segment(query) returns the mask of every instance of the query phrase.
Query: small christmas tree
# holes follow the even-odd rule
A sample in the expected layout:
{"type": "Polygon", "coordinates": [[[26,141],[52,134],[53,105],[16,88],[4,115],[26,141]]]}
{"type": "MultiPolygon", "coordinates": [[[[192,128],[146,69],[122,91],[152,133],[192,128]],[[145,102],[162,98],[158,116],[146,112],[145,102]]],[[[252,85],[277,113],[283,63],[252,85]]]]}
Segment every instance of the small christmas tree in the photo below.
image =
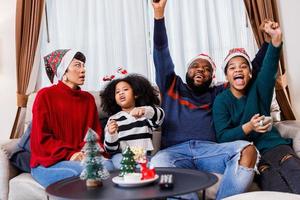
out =
{"type": "Polygon", "coordinates": [[[124,151],[123,151],[122,155],[123,157],[121,161],[121,165],[120,172],[119,176],[123,177],[125,174],[132,173],[134,172],[136,167],[136,163],[134,159],[134,154],[131,150],[129,146],[128,145],[124,151]]]}
{"type": "Polygon", "coordinates": [[[85,144],[82,150],[84,152],[85,156],[84,161],[83,159],[82,163],[85,167],[80,176],[81,179],[86,180],[86,185],[89,187],[101,186],[102,184],[102,180],[106,179],[109,177],[109,173],[102,163],[102,157],[100,153],[102,149],[98,143],[99,137],[96,132],[89,128],[86,135],[84,139],[85,143],[85,144]]]}

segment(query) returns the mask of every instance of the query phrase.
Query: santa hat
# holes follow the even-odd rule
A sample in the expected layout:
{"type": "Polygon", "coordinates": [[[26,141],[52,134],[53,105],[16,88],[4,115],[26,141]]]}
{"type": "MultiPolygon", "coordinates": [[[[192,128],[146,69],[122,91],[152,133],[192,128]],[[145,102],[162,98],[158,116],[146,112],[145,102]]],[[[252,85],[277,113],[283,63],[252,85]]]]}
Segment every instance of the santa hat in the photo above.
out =
{"type": "Polygon", "coordinates": [[[77,51],[69,49],[60,49],[55,51],[54,51],[44,57],[44,61],[47,75],[51,83],[53,83],[54,79],[54,76],[56,76],[58,80],[62,80],[62,78],[64,74],[75,55],[77,51]]]}
{"type": "Polygon", "coordinates": [[[240,56],[246,59],[249,65],[251,72],[252,70],[252,66],[249,55],[247,53],[244,48],[234,48],[230,50],[229,51],[229,52],[225,59],[223,64],[222,67],[222,68],[226,75],[226,71],[225,70],[228,63],[231,59],[235,57],[240,56]]]}
{"type": "Polygon", "coordinates": [[[212,81],[210,85],[210,87],[215,86],[217,82],[216,79],[216,74],[215,76],[216,70],[216,66],[214,62],[210,56],[206,54],[202,53],[198,55],[190,60],[187,64],[187,69],[189,69],[190,68],[192,63],[197,60],[199,59],[203,59],[209,62],[212,68],[212,81]]]}

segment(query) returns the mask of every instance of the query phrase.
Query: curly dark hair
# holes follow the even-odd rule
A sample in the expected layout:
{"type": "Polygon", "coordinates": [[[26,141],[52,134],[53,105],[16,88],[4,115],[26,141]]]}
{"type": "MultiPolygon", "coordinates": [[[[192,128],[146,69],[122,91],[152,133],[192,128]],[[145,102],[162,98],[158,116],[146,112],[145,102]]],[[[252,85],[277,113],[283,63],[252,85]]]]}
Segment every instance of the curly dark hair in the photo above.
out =
{"type": "Polygon", "coordinates": [[[138,74],[130,74],[123,78],[121,78],[113,80],[107,84],[104,90],[100,93],[101,101],[101,106],[104,112],[108,113],[108,115],[112,115],[122,110],[120,106],[116,103],[115,96],[115,90],[116,86],[118,83],[123,81],[129,84],[132,88],[134,96],[138,96],[135,100],[135,105],[136,107],[143,106],[150,106],[159,105],[160,102],[158,97],[159,93],[151,84],[148,80],[148,79],[138,74]]]}

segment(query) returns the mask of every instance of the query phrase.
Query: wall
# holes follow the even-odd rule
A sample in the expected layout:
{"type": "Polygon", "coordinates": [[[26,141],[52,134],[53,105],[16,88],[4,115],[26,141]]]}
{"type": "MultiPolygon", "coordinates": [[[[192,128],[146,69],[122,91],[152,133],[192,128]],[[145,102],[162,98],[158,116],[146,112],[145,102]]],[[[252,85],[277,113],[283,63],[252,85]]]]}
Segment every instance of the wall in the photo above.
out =
{"type": "Polygon", "coordinates": [[[277,0],[279,9],[280,15],[284,36],[284,53],[286,58],[288,81],[291,96],[292,106],[295,113],[297,119],[300,120],[300,80],[299,76],[300,72],[300,58],[299,54],[300,42],[300,27],[298,21],[300,14],[299,15],[300,9],[300,1],[294,0],[277,0]]]}
{"type": "Polygon", "coordinates": [[[15,14],[16,0],[0,0],[0,63],[0,131],[0,140],[9,138],[16,112],[16,77],[15,54],[15,14]]]}

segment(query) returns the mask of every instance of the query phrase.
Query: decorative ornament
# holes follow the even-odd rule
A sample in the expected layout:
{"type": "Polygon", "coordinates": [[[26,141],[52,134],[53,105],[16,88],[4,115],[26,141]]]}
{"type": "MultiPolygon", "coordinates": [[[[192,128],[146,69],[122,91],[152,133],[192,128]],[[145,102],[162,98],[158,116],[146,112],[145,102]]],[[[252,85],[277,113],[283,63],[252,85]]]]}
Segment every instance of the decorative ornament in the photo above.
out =
{"type": "Polygon", "coordinates": [[[121,164],[120,172],[119,176],[123,177],[126,174],[130,173],[134,173],[136,168],[136,163],[134,159],[134,154],[131,150],[129,146],[128,145],[124,151],[123,151],[122,155],[123,157],[120,164],[121,164]]]}
{"type": "Polygon", "coordinates": [[[82,161],[82,163],[85,167],[80,176],[81,180],[86,180],[86,183],[87,187],[98,187],[102,186],[102,180],[104,180],[108,178],[109,177],[109,173],[107,169],[103,166],[102,161],[102,157],[100,153],[103,149],[100,146],[98,142],[99,138],[98,134],[96,132],[89,128],[86,135],[84,139],[85,143],[85,144],[82,149],[84,153],[85,157],[82,161]]]}

